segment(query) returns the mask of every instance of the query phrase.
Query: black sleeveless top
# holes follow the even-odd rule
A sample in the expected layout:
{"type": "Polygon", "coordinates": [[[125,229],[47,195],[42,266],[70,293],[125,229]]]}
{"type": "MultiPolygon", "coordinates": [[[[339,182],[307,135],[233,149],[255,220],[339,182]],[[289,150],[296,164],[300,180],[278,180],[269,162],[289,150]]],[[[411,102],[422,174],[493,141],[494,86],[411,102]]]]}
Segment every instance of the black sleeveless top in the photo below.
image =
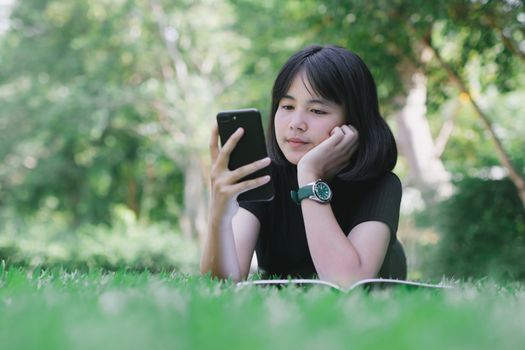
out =
{"type": "MultiPolygon", "coordinates": [[[[290,196],[290,190],[297,190],[298,186],[297,182],[296,167],[289,167],[272,165],[272,176],[275,192],[274,200],[267,202],[240,202],[240,206],[254,214],[258,219],[261,225],[256,247],[256,253],[259,267],[265,278],[270,277],[316,278],[316,271],[308,247],[301,207],[293,202],[290,196]]],[[[390,229],[391,234],[387,253],[378,276],[384,278],[395,278],[402,279],[406,278],[406,260],[401,246],[397,240],[396,234],[398,226],[400,203],[402,191],[401,183],[398,177],[391,172],[387,172],[375,178],[359,181],[350,182],[335,178],[330,184],[333,194],[331,205],[336,219],[343,231],[347,234],[358,224],[367,221],[379,221],[385,223],[390,229]]]]}

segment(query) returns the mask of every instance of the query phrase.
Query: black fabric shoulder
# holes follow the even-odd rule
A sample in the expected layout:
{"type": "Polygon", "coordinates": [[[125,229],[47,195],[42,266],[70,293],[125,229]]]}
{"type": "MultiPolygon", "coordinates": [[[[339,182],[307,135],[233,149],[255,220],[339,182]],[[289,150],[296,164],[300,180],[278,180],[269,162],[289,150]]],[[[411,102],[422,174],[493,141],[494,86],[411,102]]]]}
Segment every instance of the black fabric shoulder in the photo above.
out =
{"type": "Polygon", "coordinates": [[[264,222],[267,211],[268,205],[269,202],[259,201],[242,201],[238,203],[240,207],[245,209],[252,213],[252,214],[256,216],[260,223],[264,222]]]}
{"type": "Polygon", "coordinates": [[[400,211],[400,205],[402,193],[402,186],[398,177],[393,172],[388,172],[372,180],[367,180],[367,186],[369,189],[366,194],[361,200],[357,214],[351,226],[355,226],[362,222],[371,221],[379,221],[385,223],[390,229],[391,234],[390,241],[392,244],[397,238],[397,233],[400,211]]]}

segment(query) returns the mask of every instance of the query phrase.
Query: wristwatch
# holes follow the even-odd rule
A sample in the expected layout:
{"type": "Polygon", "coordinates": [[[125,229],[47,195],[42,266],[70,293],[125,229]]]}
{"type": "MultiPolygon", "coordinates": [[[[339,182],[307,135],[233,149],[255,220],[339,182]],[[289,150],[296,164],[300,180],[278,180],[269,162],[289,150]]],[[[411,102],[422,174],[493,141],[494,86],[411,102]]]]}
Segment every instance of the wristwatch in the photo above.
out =
{"type": "Polygon", "coordinates": [[[304,186],[299,188],[297,191],[292,191],[290,192],[292,200],[299,205],[302,200],[308,198],[316,201],[322,203],[329,203],[332,197],[332,192],[330,188],[327,183],[319,179],[304,186]]]}

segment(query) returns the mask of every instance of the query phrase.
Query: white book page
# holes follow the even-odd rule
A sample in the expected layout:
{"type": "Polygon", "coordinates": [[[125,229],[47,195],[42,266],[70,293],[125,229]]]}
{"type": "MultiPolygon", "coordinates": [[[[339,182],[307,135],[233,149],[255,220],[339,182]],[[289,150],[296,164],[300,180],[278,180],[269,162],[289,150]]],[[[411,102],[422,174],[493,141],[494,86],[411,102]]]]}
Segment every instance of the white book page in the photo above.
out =
{"type": "Polygon", "coordinates": [[[333,283],[321,280],[313,279],[282,279],[262,280],[246,281],[237,283],[238,288],[239,287],[258,285],[321,285],[330,287],[342,291],[346,292],[358,287],[369,284],[398,285],[406,285],[410,286],[428,288],[449,289],[453,288],[452,286],[440,284],[432,284],[412,281],[391,279],[374,278],[372,279],[365,279],[357,281],[353,285],[346,289],[343,288],[333,283]]]}

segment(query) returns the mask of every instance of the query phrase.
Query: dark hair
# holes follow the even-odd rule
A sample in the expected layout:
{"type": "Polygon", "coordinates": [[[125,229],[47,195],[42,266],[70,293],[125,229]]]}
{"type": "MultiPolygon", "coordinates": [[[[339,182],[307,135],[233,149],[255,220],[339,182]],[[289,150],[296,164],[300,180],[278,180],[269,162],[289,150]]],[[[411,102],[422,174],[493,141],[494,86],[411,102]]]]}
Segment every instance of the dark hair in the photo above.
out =
{"type": "Polygon", "coordinates": [[[359,145],[349,164],[337,177],[347,180],[357,180],[374,177],[381,173],[393,169],[397,160],[397,149],[394,137],[388,125],[380,114],[375,82],[368,68],[359,56],[341,47],[331,45],[327,46],[314,45],[305,48],[291,56],[281,69],[274,83],[272,94],[272,100],[268,132],[267,144],[269,153],[274,162],[281,165],[289,164],[279,147],[276,139],[274,118],[280,101],[287,92],[295,76],[300,72],[304,72],[316,94],[343,107],[346,117],[345,123],[350,124],[357,129],[359,136],[359,145]]]}

